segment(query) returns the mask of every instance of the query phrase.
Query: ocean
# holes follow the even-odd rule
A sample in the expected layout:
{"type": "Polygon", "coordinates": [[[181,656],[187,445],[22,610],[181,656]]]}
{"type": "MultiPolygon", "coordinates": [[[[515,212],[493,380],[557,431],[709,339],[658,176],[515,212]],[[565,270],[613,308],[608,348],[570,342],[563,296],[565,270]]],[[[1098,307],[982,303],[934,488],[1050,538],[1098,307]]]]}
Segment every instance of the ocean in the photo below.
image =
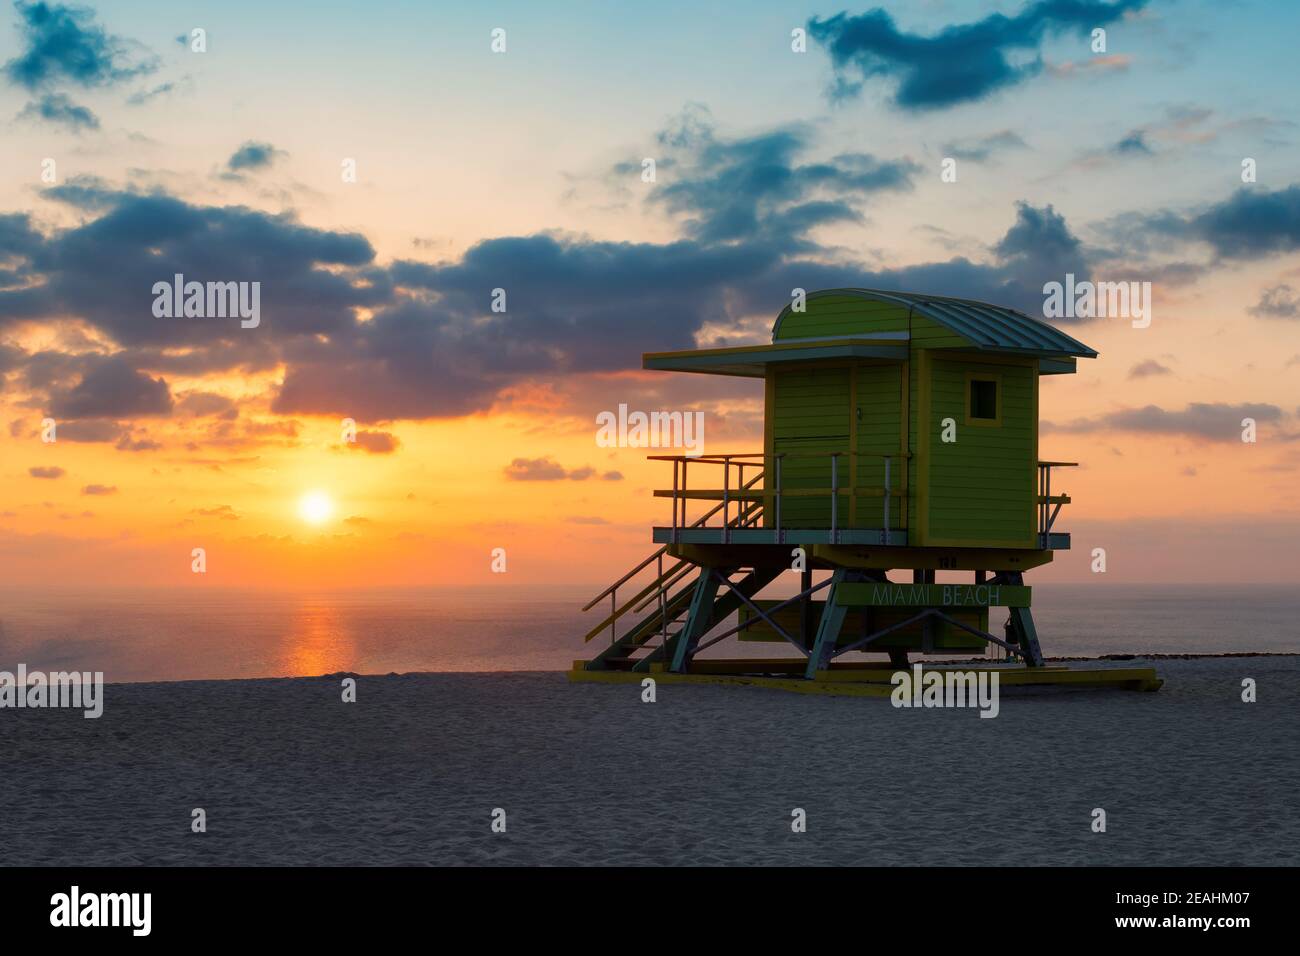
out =
{"type": "MultiPolygon", "coordinates": [[[[606,636],[584,645],[581,637],[609,611],[607,601],[585,614],[579,610],[594,590],[548,590],[503,594],[497,589],[364,590],[312,593],[230,590],[0,591],[0,670],[25,663],[29,669],[102,671],[109,683],[306,676],[342,672],[362,674],[566,670],[575,659],[592,656],[606,636]]],[[[1116,654],[1219,654],[1235,652],[1300,653],[1300,589],[1282,585],[1143,585],[1049,584],[1034,586],[1034,613],[1045,655],[1052,657],[1116,654]]],[[[737,655],[734,642],[722,642],[707,655],[737,655]]],[[[997,634],[1007,612],[994,609],[990,622],[997,634]]],[[[740,654],[751,657],[768,646],[746,644],[740,654]]],[[[785,655],[788,650],[772,645],[772,652],[785,655]]]]}

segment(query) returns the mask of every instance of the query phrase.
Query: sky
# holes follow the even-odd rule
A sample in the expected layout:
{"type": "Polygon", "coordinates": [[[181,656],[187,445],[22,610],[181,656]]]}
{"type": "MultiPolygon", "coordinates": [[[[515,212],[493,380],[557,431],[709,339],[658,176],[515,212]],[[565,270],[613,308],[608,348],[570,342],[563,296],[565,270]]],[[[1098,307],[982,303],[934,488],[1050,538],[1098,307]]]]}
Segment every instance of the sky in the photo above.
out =
{"type": "Polygon", "coordinates": [[[1081,462],[1064,486],[1073,499],[1058,523],[1075,541],[1038,580],[1089,580],[1091,548],[1105,547],[1112,581],[1300,581],[1300,182],[1296,3],[1162,0],[871,3],[850,7],[807,3],[163,4],[109,4],[6,3],[0,17],[0,580],[15,585],[194,586],[193,549],[205,552],[204,583],[262,587],[490,584],[494,549],[505,548],[509,580],[520,585],[603,584],[652,550],[649,526],[666,523],[671,469],[641,449],[598,446],[596,415],[616,409],[704,411],[707,452],[761,449],[761,383],[641,371],[642,352],[764,342],[791,289],[861,286],[971,297],[1042,315],[1042,284],[1065,277],[1152,283],[1152,321],[1061,319],[1058,324],[1101,355],[1043,383],[1040,457],[1081,462]],[[156,315],[154,285],[179,273],[197,281],[260,282],[259,320],[156,315]],[[1244,417],[1259,423],[1255,442],[1240,440],[1244,417]],[[492,311],[493,289],[506,290],[505,312],[492,311]]]}

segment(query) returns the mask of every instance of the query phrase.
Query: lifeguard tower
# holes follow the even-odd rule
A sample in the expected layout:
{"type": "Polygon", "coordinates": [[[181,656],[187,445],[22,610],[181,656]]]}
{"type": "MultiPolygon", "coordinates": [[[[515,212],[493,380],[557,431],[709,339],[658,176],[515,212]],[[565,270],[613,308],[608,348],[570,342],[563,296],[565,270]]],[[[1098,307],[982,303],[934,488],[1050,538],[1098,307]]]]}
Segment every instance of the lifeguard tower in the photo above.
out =
{"type": "Polygon", "coordinates": [[[955,298],[860,289],[835,289],[810,294],[777,316],[770,345],[645,354],[645,369],[763,379],[765,387],[764,444],[762,452],[649,456],[671,467],[671,487],[654,492],[671,504],[671,520],[652,531],[661,548],[595,597],[583,610],[608,607],[608,613],[585,637],[603,646],[591,660],[575,662],[573,680],[670,680],[756,683],[814,692],[889,693],[891,673],[915,655],[969,656],[993,647],[1008,660],[978,665],[999,668],[1002,684],[1090,684],[1154,690],[1161,684],[1151,667],[1066,668],[1045,662],[1023,574],[1070,547],[1070,535],[1055,528],[1068,496],[1060,491],[1059,471],[1076,463],[1039,460],[1038,444],[1039,387],[1045,376],[1075,373],[1077,361],[1098,353],[1050,325],[1008,308],[955,298]],[[733,634],[741,641],[789,643],[798,656],[722,659],[698,655],[733,634]],[[795,596],[763,599],[760,592],[797,574],[795,596]],[[1001,635],[990,632],[990,609],[1009,611],[1001,635]],[[874,661],[853,651],[888,655],[874,661]]]}

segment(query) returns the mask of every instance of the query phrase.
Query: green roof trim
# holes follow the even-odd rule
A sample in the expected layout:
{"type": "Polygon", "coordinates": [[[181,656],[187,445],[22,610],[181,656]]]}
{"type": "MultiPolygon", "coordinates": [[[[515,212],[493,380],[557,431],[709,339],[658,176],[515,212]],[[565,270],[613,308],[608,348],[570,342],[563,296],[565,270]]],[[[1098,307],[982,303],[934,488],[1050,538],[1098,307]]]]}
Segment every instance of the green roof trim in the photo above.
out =
{"type": "Polygon", "coordinates": [[[763,346],[746,346],[643,354],[643,369],[694,372],[763,378],[769,365],[797,362],[851,359],[872,359],[901,362],[908,357],[908,341],[888,335],[881,336],[791,341],[785,341],[763,346]]]}
{"type": "MultiPolygon", "coordinates": [[[[965,339],[976,349],[1051,356],[1097,357],[1097,352],[1051,325],[1013,309],[970,300],[922,294],[854,288],[839,288],[808,293],[805,302],[825,297],[853,297],[900,306],[941,325],[965,339]]],[[[777,342],[782,323],[791,312],[792,305],[787,305],[779,315],[773,329],[773,341],[777,342]]]]}

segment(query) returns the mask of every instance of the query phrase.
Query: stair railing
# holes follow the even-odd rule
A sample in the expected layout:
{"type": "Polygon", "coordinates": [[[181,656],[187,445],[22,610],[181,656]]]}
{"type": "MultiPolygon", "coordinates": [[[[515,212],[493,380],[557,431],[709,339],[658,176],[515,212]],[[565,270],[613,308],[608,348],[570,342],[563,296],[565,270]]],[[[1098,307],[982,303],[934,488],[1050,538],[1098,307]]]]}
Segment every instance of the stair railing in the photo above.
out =
{"type": "MultiPolygon", "coordinates": [[[[666,607],[665,578],[679,572],[686,573],[691,566],[689,562],[679,560],[665,572],[663,568],[663,558],[667,552],[667,544],[657,550],[588,602],[581,610],[588,611],[608,595],[611,602],[610,615],[593,628],[583,640],[588,641],[607,627],[610,631],[611,645],[617,641],[617,620],[640,602],[660,600],[661,607],[666,607]],[[617,600],[617,590],[635,576],[657,561],[657,573],[655,579],[620,607],[617,600]]],[[[724,500],[691,524],[692,528],[701,526],[725,508],[728,502],[724,500]]],[[[742,485],[741,491],[748,491],[764,477],[762,469],[742,485]]],[[[753,509],[739,511],[732,521],[754,521],[753,509]]],[[[674,501],[674,521],[676,521],[676,501],[674,501]]],[[[683,479],[686,462],[682,462],[683,479]]],[[[683,502],[683,521],[685,508],[683,502]]]]}

